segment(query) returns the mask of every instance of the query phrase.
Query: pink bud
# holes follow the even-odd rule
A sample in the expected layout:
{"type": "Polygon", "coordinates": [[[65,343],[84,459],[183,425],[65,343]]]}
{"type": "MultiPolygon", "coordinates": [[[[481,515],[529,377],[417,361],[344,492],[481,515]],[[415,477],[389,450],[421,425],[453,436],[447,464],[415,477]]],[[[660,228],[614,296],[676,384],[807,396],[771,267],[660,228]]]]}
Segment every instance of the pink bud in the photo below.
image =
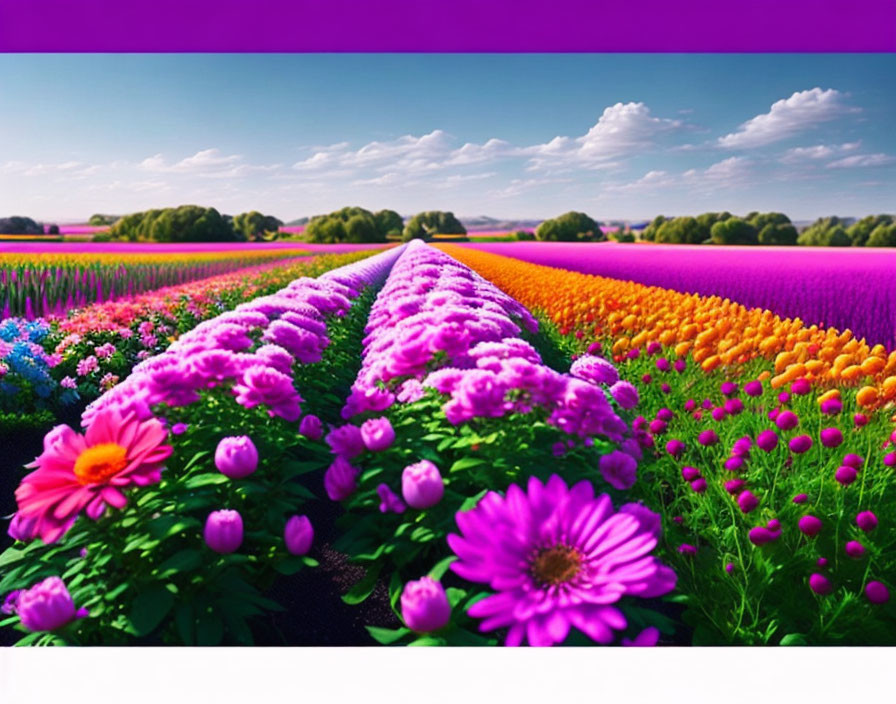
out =
{"type": "Polygon", "coordinates": [[[833,589],[832,585],[829,579],[820,573],[812,573],[809,578],[809,588],[815,593],[821,595],[828,595],[833,589]]]}
{"type": "Polygon", "coordinates": [[[829,448],[833,448],[839,446],[843,441],[843,436],[841,431],[835,427],[821,429],[820,435],[820,439],[823,446],[829,448]]]}
{"type": "Polygon", "coordinates": [[[217,446],[214,459],[216,468],[231,479],[240,479],[250,475],[256,471],[259,460],[257,449],[248,436],[240,436],[236,437],[225,437],[220,440],[217,446]]]}
{"type": "Polygon", "coordinates": [[[816,536],[822,530],[822,521],[816,517],[811,515],[805,515],[799,519],[798,527],[801,532],[810,537],[816,536]]]}
{"type": "Polygon", "coordinates": [[[444,483],[438,468],[431,462],[426,459],[419,462],[405,467],[402,474],[402,494],[406,503],[413,508],[424,509],[434,506],[442,499],[444,492],[444,483]]]}
{"type": "Polygon", "coordinates": [[[700,493],[705,493],[707,486],[706,480],[702,477],[691,482],[691,487],[695,492],[700,493]]]}
{"type": "Polygon", "coordinates": [[[284,532],[284,541],[288,552],[293,555],[304,555],[308,553],[312,545],[314,534],[313,527],[307,516],[303,515],[294,515],[288,519],[285,525],[284,532]]]}
{"type": "Polygon", "coordinates": [[[875,529],[878,524],[878,520],[875,514],[871,511],[862,511],[856,517],[856,522],[859,528],[864,532],[869,532],[875,529]]]}
{"type": "Polygon", "coordinates": [[[857,473],[854,468],[846,466],[840,466],[835,473],[835,478],[837,482],[844,486],[846,486],[854,482],[857,477],[857,473]]]}
{"type": "Polygon", "coordinates": [[[753,493],[748,490],[746,490],[737,496],[737,502],[739,507],[743,513],[748,513],[754,510],[759,505],[759,500],[753,493]]]}
{"type": "Polygon", "coordinates": [[[889,591],[885,585],[878,581],[871,581],[866,584],[865,592],[866,596],[871,603],[876,604],[882,604],[887,602],[890,597],[889,591]]]}
{"type": "Polygon", "coordinates": [[[733,479],[725,482],[724,487],[728,493],[735,494],[744,486],[745,480],[737,478],[739,479],[733,479]]]}
{"type": "Polygon", "coordinates": [[[681,475],[685,481],[690,482],[700,477],[700,473],[698,469],[690,466],[686,466],[681,468],[681,475]]]}
{"type": "Polygon", "coordinates": [[[449,623],[451,614],[451,608],[444,589],[438,581],[426,576],[418,580],[409,582],[405,585],[400,598],[402,617],[409,629],[419,633],[427,633],[441,629],[449,623]]]}
{"type": "Polygon", "coordinates": [[[848,541],[845,546],[845,551],[848,556],[855,559],[859,559],[865,554],[866,550],[864,546],[859,541],[848,541]]]}
{"type": "Polygon", "coordinates": [[[223,509],[209,513],[204,528],[204,539],[209,548],[218,553],[227,554],[235,552],[242,544],[244,531],[242,518],[238,511],[234,510],[223,509]]]}
{"type": "Polygon", "coordinates": [[[800,504],[805,503],[808,499],[808,495],[804,493],[801,493],[793,497],[792,501],[796,504],[800,504]]]}

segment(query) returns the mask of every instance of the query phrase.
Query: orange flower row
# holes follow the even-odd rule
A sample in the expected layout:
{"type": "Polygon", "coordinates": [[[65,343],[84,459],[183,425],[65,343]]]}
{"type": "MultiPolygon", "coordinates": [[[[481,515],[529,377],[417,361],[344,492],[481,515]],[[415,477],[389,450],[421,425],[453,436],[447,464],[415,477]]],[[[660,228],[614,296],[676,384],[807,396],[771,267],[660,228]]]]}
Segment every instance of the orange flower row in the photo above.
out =
{"type": "Polygon", "coordinates": [[[863,340],[855,339],[851,332],[804,325],[800,319],[782,319],[765,309],[746,307],[726,299],[681,293],[671,290],[539,265],[455,245],[439,245],[440,249],[469,266],[532,310],[543,312],[558,325],[563,334],[580,331],[588,338],[610,339],[614,355],[655,341],[672,348],[678,357],[689,356],[705,370],[739,365],[758,357],[773,361],[774,371],[770,384],[774,389],[801,377],[831,385],[858,387],[856,399],[862,407],[873,408],[896,399],[896,350],[888,355],[882,344],[871,347],[863,340]]]}

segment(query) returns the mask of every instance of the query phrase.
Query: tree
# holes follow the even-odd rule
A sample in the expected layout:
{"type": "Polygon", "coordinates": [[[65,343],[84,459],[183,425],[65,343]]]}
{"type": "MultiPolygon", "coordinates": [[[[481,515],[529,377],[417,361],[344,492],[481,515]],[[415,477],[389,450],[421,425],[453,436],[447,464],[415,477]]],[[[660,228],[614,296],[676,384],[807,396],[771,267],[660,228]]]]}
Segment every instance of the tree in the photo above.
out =
{"type": "MultiPolygon", "coordinates": [[[[799,234],[798,240],[798,244],[805,246],[832,246],[831,241],[835,228],[840,228],[846,235],[842,222],[838,216],[830,216],[818,219],[799,234]]],[[[843,240],[838,234],[838,240],[843,240]]]]}
{"type": "Polygon", "coordinates": [[[792,246],[797,244],[798,234],[795,227],[791,224],[778,224],[768,223],[759,231],[758,238],[759,243],[765,245],[779,245],[792,246]]]}
{"type": "Polygon", "coordinates": [[[351,217],[345,222],[346,241],[350,243],[357,243],[374,242],[378,240],[378,232],[375,220],[372,216],[359,214],[351,217]]]}
{"type": "Polygon", "coordinates": [[[696,219],[699,225],[704,229],[705,235],[701,241],[711,238],[711,229],[715,223],[728,219],[732,217],[731,213],[724,211],[722,212],[708,212],[697,216],[696,219]]]}
{"type": "Polygon", "coordinates": [[[306,228],[305,233],[311,243],[322,243],[329,244],[345,242],[347,234],[343,220],[339,217],[317,216],[311,220],[306,228]]]}
{"type": "Polygon", "coordinates": [[[374,217],[378,233],[385,239],[389,237],[400,237],[404,226],[403,218],[396,212],[392,210],[385,209],[375,212],[374,217]]]}
{"type": "Polygon", "coordinates": [[[56,235],[60,234],[59,226],[56,224],[50,224],[47,230],[48,235],[49,234],[56,235]]]}
{"type": "Polygon", "coordinates": [[[866,246],[871,247],[896,247],[896,223],[892,224],[880,223],[869,235],[866,246]]]}
{"type": "Polygon", "coordinates": [[[603,239],[603,235],[597,222],[585,213],[574,211],[570,211],[552,219],[546,220],[539,225],[535,233],[537,239],[543,241],[573,241],[603,239]]]}
{"type": "Polygon", "coordinates": [[[114,224],[119,218],[119,216],[102,214],[92,214],[88,221],[88,225],[99,227],[114,224]]]}
{"type": "Polygon", "coordinates": [[[758,234],[755,227],[751,224],[739,218],[732,217],[725,220],[721,220],[715,223],[711,229],[711,239],[714,244],[731,245],[752,245],[758,243],[758,234]]]}
{"type": "Polygon", "coordinates": [[[642,240],[649,241],[655,241],[656,234],[660,227],[668,219],[662,215],[657,215],[651,222],[642,232],[641,235],[642,240]]]}
{"type": "Polygon", "coordinates": [[[5,218],[0,218],[0,233],[7,234],[44,234],[43,226],[31,218],[23,216],[12,216],[5,218]]]}
{"type": "Polygon", "coordinates": [[[655,239],[656,243],[679,244],[701,244],[707,239],[705,230],[694,217],[684,216],[667,220],[661,224],[656,233],[655,239]]]}
{"type": "Polygon", "coordinates": [[[446,211],[426,211],[414,215],[405,225],[402,236],[403,241],[408,241],[412,239],[428,239],[433,235],[438,233],[445,234],[466,234],[466,230],[452,212],[446,211]]]}
{"type": "Polygon", "coordinates": [[[174,208],[159,209],[126,215],[111,226],[108,232],[109,238],[115,240],[173,242],[241,241],[244,235],[236,233],[230,222],[215,209],[192,205],[185,205],[174,208]]]}
{"type": "Polygon", "coordinates": [[[236,232],[241,233],[246,240],[263,240],[265,236],[278,233],[280,227],[284,224],[274,216],[264,215],[258,211],[254,210],[237,215],[232,218],[232,226],[236,232]]]}
{"type": "Polygon", "coordinates": [[[534,241],[536,238],[535,234],[530,231],[526,230],[517,230],[510,233],[510,237],[518,241],[534,241]]]}
{"type": "Polygon", "coordinates": [[[850,236],[853,246],[865,246],[869,239],[872,232],[880,225],[891,225],[894,221],[894,216],[882,214],[883,215],[869,215],[859,220],[847,229],[847,234],[850,236]]]}

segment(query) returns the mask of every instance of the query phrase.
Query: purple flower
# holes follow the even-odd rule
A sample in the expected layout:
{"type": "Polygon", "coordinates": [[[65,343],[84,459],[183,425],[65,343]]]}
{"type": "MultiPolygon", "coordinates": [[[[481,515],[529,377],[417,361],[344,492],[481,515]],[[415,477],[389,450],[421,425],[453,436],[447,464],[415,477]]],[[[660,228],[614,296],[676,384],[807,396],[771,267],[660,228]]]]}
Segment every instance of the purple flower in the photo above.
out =
{"type": "Polygon", "coordinates": [[[482,620],[480,631],[508,628],[506,645],[520,645],[525,638],[532,646],[546,646],[564,641],[573,626],[599,643],[611,643],[614,631],[627,627],[624,615],[610,604],[625,596],[656,597],[673,590],[676,580],[674,572],[650,555],[657,541],[631,513],[615,513],[608,495],[595,498],[592,485],[586,480],[570,487],[556,474],[544,484],[536,478],[530,478],[527,491],[511,484],[505,497],[490,491],[473,510],[456,514],[460,534],[448,535],[448,543],[459,559],[450,568],[462,578],[490,585],[497,593],[469,607],[468,614],[482,620]]]}
{"type": "Polygon", "coordinates": [[[612,397],[620,407],[626,410],[630,410],[636,407],[639,402],[639,395],[635,386],[626,381],[618,381],[611,386],[609,390],[612,397]]]}
{"type": "Polygon", "coordinates": [[[700,477],[700,473],[698,469],[690,466],[684,466],[681,470],[681,475],[684,480],[690,482],[700,477]]]}
{"type": "Polygon", "coordinates": [[[615,450],[600,457],[599,464],[599,470],[604,480],[616,489],[623,490],[631,488],[634,484],[636,479],[637,463],[632,456],[618,450],[615,450]]]}
{"type": "Polygon", "coordinates": [[[754,380],[744,384],[743,390],[748,396],[753,397],[757,397],[763,394],[763,388],[761,380],[754,380]]]}
{"type": "Polygon", "coordinates": [[[358,468],[350,464],[345,457],[338,455],[326,471],[324,475],[324,487],[329,498],[334,501],[341,501],[346,499],[354,493],[357,488],[357,478],[360,472],[358,468]]]}
{"type": "Polygon", "coordinates": [[[836,398],[831,398],[824,401],[820,404],[820,409],[823,414],[835,415],[841,412],[843,407],[841,400],[836,398]]]}
{"type": "Polygon", "coordinates": [[[683,454],[686,448],[685,443],[678,439],[672,439],[667,442],[665,448],[667,453],[677,458],[683,454]]]}
{"type": "Polygon", "coordinates": [[[733,382],[727,381],[722,383],[720,387],[721,393],[725,396],[731,396],[737,393],[738,385],[733,382]]]}
{"type": "Polygon", "coordinates": [[[299,427],[299,433],[310,440],[315,441],[319,439],[322,435],[322,422],[317,416],[310,414],[303,417],[299,427]]]}
{"type": "Polygon", "coordinates": [[[444,483],[438,468],[431,462],[425,459],[419,462],[406,466],[402,473],[402,495],[406,503],[410,506],[417,509],[425,509],[437,505],[444,495],[444,483]]]}
{"type": "Polygon", "coordinates": [[[365,445],[361,429],[353,424],[347,424],[330,431],[326,437],[326,441],[330,446],[333,453],[346,459],[352,459],[364,451],[365,445]]]}
{"type": "Polygon", "coordinates": [[[860,456],[856,454],[852,453],[848,453],[842,460],[841,464],[847,466],[851,466],[857,470],[861,469],[861,468],[864,463],[864,459],[860,456]]]}
{"type": "Polygon", "coordinates": [[[745,463],[745,460],[743,456],[734,456],[727,459],[724,464],[725,469],[729,471],[737,471],[741,469],[745,463]]]}
{"type": "Polygon", "coordinates": [[[656,416],[657,419],[667,422],[672,420],[674,417],[674,413],[671,409],[663,407],[658,410],[656,416]]]}
{"type": "Polygon", "coordinates": [[[805,378],[801,378],[794,381],[791,385],[790,389],[793,394],[800,395],[804,395],[808,394],[811,390],[811,386],[809,381],[805,378]]]}
{"type": "Polygon", "coordinates": [[[823,446],[827,448],[833,448],[839,446],[843,441],[843,436],[841,431],[835,427],[821,429],[820,435],[820,439],[823,446]]]}
{"type": "Polygon", "coordinates": [[[0,607],[0,613],[11,615],[16,613],[17,603],[18,598],[23,590],[14,590],[5,597],[2,607],[0,607]]]}
{"type": "Polygon", "coordinates": [[[683,373],[687,366],[687,362],[685,358],[680,358],[675,361],[674,366],[675,371],[679,373],[683,373]]]}
{"type": "Polygon", "coordinates": [[[377,486],[377,493],[380,499],[379,509],[381,513],[385,513],[392,512],[398,514],[403,513],[407,507],[398,495],[385,483],[382,483],[377,486]]]}
{"type": "Polygon", "coordinates": [[[678,550],[680,554],[692,556],[697,554],[697,547],[693,545],[684,543],[679,545],[678,550]]]}
{"type": "MultiPolygon", "coordinates": [[[[726,573],[730,574],[734,572],[735,566],[734,564],[729,562],[725,566],[724,570],[725,569],[726,573]]],[[[746,392],[746,388],[745,386],[745,390],[746,392]]]]}
{"type": "Polygon", "coordinates": [[[719,422],[725,419],[725,417],[728,415],[723,407],[717,407],[712,409],[711,416],[715,421],[719,422]]]}
{"type": "Polygon", "coordinates": [[[180,422],[175,424],[171,427],[171,431],[173,435],[181,435],[186,432],[189,426],[184,423],[180,422]]]}
{"type": "Polygon", "coordinates": [[[314,534],[313,527],[308,517],[304,515],[293,515],[287,521],[284,528],[284,541],[288,552],[293,555],[304,555],[308,553],[313,542],[314,534]]]}
{"type": "Polygon", "coordinates": [[[789,402],[791,397],[789,393],[783,390],[778,396],[778,400],[780,404],[785,404],[789,402]]]}
{"type": "Polygon", "coordinates": [[[657,369],[662,372],[666,372],[670,371],[671,367],[670,363],[667,359],[663,358],[657,359],[655,364],[657,369]]]}
{"type": "Polygon", "coordinates": [[[890,597],[889,591],[885,585],[878,581],[869,581],[866,586],[865,591],[866,596],[869,601],[874,604],[882,604],[887,602],[890,597]]]}
{"type": "Polygon", "coordinates": [[[802,454],[809,450],[812,446],[813,442],[811,437],[807,435],[800,435],[791,439],[789,443],[789,449],[796,454],[802,454]]]}
{"type": "Polygon", "coordinates": [[[628,647],[652,647],[656,645],[659,639],[660,631],[655,627],[651,626],[646,628],[636,635],[634,639],[622,638],[621,645],[628,647]]]}
{"type": "Polygon", "coordinates": [[[853,416],[853,421],[856,428],[862,427],[866,425],[870,421],[867,415],[860,413],[858,413],[853,416]]]}
{"type": "Polygon", "coordinates": [[[451,608],[444,589],[439,582],[430,577],[426,576],[418,580],[406,583],[400,598],[402,617],[407,627],[418,633],[427,633],[441,629],[449,623],[451,615],[451,608]]]}
{"type": "Polygon", "coordinates": [[[742,488],[745,484],[745,480],[737,478],[725,482],[724,487],[727,492],[731,494],[737,494],[742,488]]]}
{"type": "Polygon", "coordinates": [[[589,355],[584,355],[576,360],[571,366],[569,373],[573,376],[597,384],[609,386],[616,384],[619,380],[619,376],[618,372],[612,363],[600,357],[589,355]]]}
{"type": "Polygon", "coordinates": [[[846,486],[854,482],[857,477],[857,472],[853,467],[845,466],[840,466],[835,473],[835,478],[837,482],[844,486],[846,486]]]}
{"type": "Polygon", "coordinates": [[[738,495],[737,500],[738,505],[743,513],[749,513],[755,509],[759,504],[759,500],[753,493],[748,490],[745,490],[738,495]]]}
{"type": "Polygon", "coordinates": [[[724,409],[727,414],[732,415],[739,415],[744,409],[744,403],[738,398],[730,398],[724,402],[724,409]]]}
{"type": "Polygon", "coordinates": [[[240,479],[250,475],[256,471],[260,459],[256,448],[249,436],[240,436],[236,437],[225,437],[220,440],[216,449],[214,459],[217,469],[231,479],[240,479]]]}
{"type": "Polygon", "coordinates": [[[656,435],[662,434],[666,431],[667,427],[667,422],[660,420],[654,420],[650,422],[648,428],[650,433],[656,435]]]}
{"type": "MultiPolygon", "coordinates": [[[[11,521],[8,530],[8,535],[15,540],[25,542],[33,540],[37,535],[39,517],[35,516],[26,518],[16,512],[11,521]]],[[[45,448],[46,446],[46,438],[45,440],[45,448]]]]}
{"type": "Polygon", "coordinates": [[[366,448],[372,452],[378,452],[384,450],[390,446],[395,438],[395,432],[388,418],[384,417],[368,419],[361,426],[360,430],[362,439],[366,448]]]}
{"type": "Polygon", "coordinates": [[[698,443],[703,446],[709,446],[717,444],[719,441],[719,437],[715,430],[709,429],[701,432],[698,436],[698,443]]]}
{"type": "Polygon", "coordinates": [[[244,531],[242,517],[237,510],[222,509],[209,514],[204,527],[204,539],[209,548],[218,553],[227,554],[235,552],[242,544],[244,531]]]}
{"type": "Polygon", "coordinates": [[[778,437],[774,430],[768,429],[760,432],[756,439],[756,445],[766,452],[770,452],[774,450],[778,443],[778,437]]]}
{"type": "Polygon", "coordinates": [[[816,536],[822,530],[822,521],[818,518],[811,515],[805,515],[800,518],[798,522],[798,529],[804,534],[810,537],[816,536]]]}
{"type": "Polygon", "coordinates": [[[652,534],[657,538],[661,537],[662,529],[662,520],[660,515],[640,503],[629,503],[622,505],[619,509],[619,513],[629,514],[635,517],[638,521],[641,531],[652,534]]]}
{"type": "Polygon", "coordinates": [[[758,526],[751,529],[748,534],[748,539],[755,545],[760,546],[776,540],[780,537],[780,529],[771,529],[767,527],[758,526]]]}
{"type": "Polygon", "coordinates": [[[698,493],[704,493],[707,488],[707,483],[705,479],[701,477],[691,482],[690,487],[691,485],[692,490],[698,493]]]}
{"type": "Polygon", "coordinates": [[[829,579],[820,573],[812,573],[809,578],[809,588],[815,593],[821,595],[826,595],[832,593],[833,587],[829,579]]]}
{"type": "Polygon", "coordinates": [[[781,411],[775,419],[775,423],[779,429],[786,431],[795,428],[799,423],[799,418],[792,411],[781,411]]]}
{"type": "Polygon", "coordinates": [[[828,564],[828,562],[827,558],[821,557],[819,557],[816,563],[819,568],[826,568],[828,564]]]}
{"type": "Polygon", "coordinates": [[[896,452],[891,452],[884,456],[883,461],[884,465],[890,467],[896,467],[896,452]]]}
{"type": "Polygon", "coordinates": [[[15,600],[14,607],[24,627],[31,632],[52,631],[62,627],[77,619],[88,616],[87,609],[76,609],[72,598],[62,579],[57,576],[51,576],[29,588],[20,592],[15,600]]]}
{"type": "Polygon", "coordinates": [[[864,532],[869,532],[875,529],[878,524],[878,520],[875,514],[871,511],[863,511],[856,515],[856,522],[859,528],[864,532]]]}
{"type": "Polygon", "coordinates": [[[858,559],[865,555],[866,549],[859,541],[848,541],[845,545],[845,553],[851,558],[858,559]]]}
{"type": "Polygon", "coordinates": [[[804,493],[801,493],[793,497],[792,501],[796,504],[800,504],[805,503],[808,499],[808,495],[804,493]]]}
{"type": "Polygon", "coordinates": [[[270,407],[269,416],[277,415],[291,422],[297,421],[301,414],[300,404],[302,400],[300,395],[296,392],[291,378],[273,368],[260,365],[251,366],[244,370],[240,381],[232,387],[238,404],[250,409],[262,403],[270,407]]]}

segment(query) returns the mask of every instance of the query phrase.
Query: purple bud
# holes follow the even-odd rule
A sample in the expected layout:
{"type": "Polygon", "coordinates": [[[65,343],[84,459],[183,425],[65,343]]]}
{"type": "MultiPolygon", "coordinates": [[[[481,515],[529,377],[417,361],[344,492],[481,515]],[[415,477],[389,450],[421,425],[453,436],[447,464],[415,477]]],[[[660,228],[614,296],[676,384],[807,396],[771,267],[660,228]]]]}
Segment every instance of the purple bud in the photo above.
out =
{"type": "Polygon", "coordinates": [[[796,504],[800,504],[805,503],[808,499],[808,494],[802,493],[793,497],[792,501],[796,504]]]}
{"type": "Polygon", "coordinates": [[[686,360],[684,358],[680,358],[675,361],[674,366],[675,372],[682,373],[686,370],[687,364],[686,360]]]}
{"type": "Polygon", "coordinates": [[[866,596],[871,603],[876,604],[882,604],[887,602],[890,597],[889,591],[885,585],[878,581],[871,581],[866,585],[865,592],[866,596]]]}
{"type": "Polygon", "coordinates": [[[864,462],[864,459],[858,455],[853,453],[848,453],[850,454],[845,455],[841,463],[843,465],[852,467],[858,470],[861,469],[864,462]]]}
{"type": "Polygon", "coordinates": [[[668,441],[665,447],[667,453],[677,458],[683,454],[686,448],[685,443],[678,439],[673,439],[668,441]]]}
{"type": "Polygon", "coordinates": [[[684,405],[684,410],[688,412],[693,411],[696,407],[696,401],[693,399],[688,399],[684,405]]]}
{"type": "Polygon", "coordinates": [[[772,519],[768,521],[767,526],[768,529],[774,531],[778,531],[781,525],[779,519],[772,519]]]}
{"type": "Polygon", "coordinates": [[[780,414],[782,409],[776,408],[772,408],[767,414],[768,420],[775,421],[780,414]]]}
{"type": "Polygon", "coordinates": [[[402,473],[402,495],[406,503],[413,508],[424,509],[434,506],[442,499],[444,492],[444,483],[438,468],[431,462],[427,460],[421,460],[420,462],[406,466],[402,473]]]}
{"type": "Polygon", "coordinates": [[[843,436],[841,431],[835,427],[821,429],[820,435],[820,439],[823,446],[829,448],[833,448],[839,446],[843,441],[843,436]]]}
{"type": "Polygon", "coordinates": [[[659,358],[656,362],[656,367],[659,371],[664,372],[670,372],[671,366],[668,360],[664,358],[659,358]]]}
{"type": "Polygon", "coordinates": [[[654,420],[650,422],[648,428],[650,433],[656,435],[664,433],[667,428],[666,422],[659,420],[654,420]]]}
{"type": "Polygon", "coordinates": [[[639,402],[639,395],[635,386],[626,381],[617,381],[611,386],[609,390],[612,397],[620,407],[626,410],[630,410],[636,407],[639,402]]]}
{"type": "Polygon", "coordinates": [[[836,398],[831,398],[824,401],[820,404],[820,411],[824,414],[835,415],[841,412],[843,407],[842,402],[836,398]]]}
{"type": "Polygon", "coordinates": [[[324,487],[329,498],[334,501],[342,501],[351,496],[357,488],[357,480],[360,470],[352,465],[343,456],[337,456],[324,475],[324,487]]]}
{"type": "Polygon", "coordinates": [[[737,456],[745,456],[749,454],[752,446],[752,439],[748,436],[744,436],[735,441],[732,447],[731,454],[737,456]]]}
{"type": "Polygon", "coordinates": [[[171,431],[173,435],[180,435],[186,432],[189,426],[184,423],[180,422],[172,425],[171,431]]]}
{"type": "Polygon", "coordinates": [[[859,559],[865,554],[866,550],[864,546],[859,541],[848,541],[845,546],[845,551],[848,556],[855,559],[859,559]]]}
{"type": "Polygon", "coordinates": [[[800,435],[791,439],[789,443],[789,449],[795,454],[801,454],[809,450],[812,446],[813,442],[811,437],[807,435],[800,435]]]}
{"type": "Polygon", "coordinates": [[[745,484],[744,479],[735,479],[729,480],[725,482],[724,487],[727,492],[731,494],[736,494],[745,484]]]}
{"type": "Polygon", "coordinates": [[[407,507],[398,495],[385,483],[382,483],[377,486],[377,493],[381,501],[379,507],[380,513],[385,513],[392,512],[398,514],[403,513],[407,507]]]}
{"type": "Polygon", "coordinates": [[[707,398],[705,398],[702,402],[701,406],[704,410],[708,410],[712,408],[713,408],[713,404],[711,400],[707,398]]]}
{"type": "Polygon", "coordinates": [[[14,607],[24,627],[31,632],[52,631],[66,625],[72,621],[87,616],[86,609],[76,609],[73,600],[62,579],[56,575],[45,579],[26,590],[20,591],[15,600],[14,607]]]}
{"type": "Polygon", "coordinates": [[[209,548],[218,553],[227,554],[235,552],[242,545],[244,529],[241,516],[237,510],[222,509],[209,514],[204,527],[204,539],[209,548]]]}
{"type": "Polygon", "coordinates": [[[672,393],[671,392],[671,386],[667,383],[663,383],[661,386],[661,391],[666,394],[672,393]]]}
{"type": "Polygon", "coordinates": [[[705,479],[701,477],[691,482],[690,486],[695,492],[700,493],[705,493],[707,486],[707,484],[705,479]]]}
{"type": "Polygon", "coordinates": [[[878,520],[875,514],[871,511],[863,511],[856,515],[856,522],[859,528],[864,532],[869,532],[875,529],[878,524],[878,520]]]}
{"type": "Polygon", "coordinates": [[[870,421],[867,415],[860,413],[858,413],[853,416],[853,421],[856,428],[863,427],[870,421]]]}
{"type": "Polygon", "coordinates": [[[751,529],[748,534],[748,539],[755,545],[760,546],[776,540],[780,537],[780,531],[776,530],[772,530],[766,527],[758,526],[751,529]]]}
{"type": "Polygon", "coordinates": [[[657,354],[662,350],[662,346],[659,342],[655,341],[650,341],[647,345],[646,349],[646,353],[650,356],[657,354]]]}
{"type": "Polygon", "coordinates": [[[742,401],[738,398],[731,398],[725,401],[724,408],[725,412],[730,415],[739,415],[744,409],[744,405],[742,401]]]}
{"type": "Polygon", "coordinates": [[[655,627],[651,626],[644,629],[637,634],[634,639],[622,638],[621,645],[625,647],[655,647],[659,639],[660,631],[655,627]]]}
{"type": "Polygon", "coordinates": [[[785,404],[789,402],[791,397],[789,393],[785,391],[778,394],[778,400],[780,404],[785,404]]]}
{"type": "Polygon", "coordinates": [[[587,352],[589,354],[596,354],[600,352],[602,348],[601,342],[593,342],[588,345],[587,352]]]}
{"type": "Polygon", "coordinates": [[[717,407],[712,409],[711,414],[712,418],[717,421],[721,421],[727,416],[725,409],[721,407],[717,407]]]}
{"type": "Polygon", "coordinates": [[[737,495],[737,502],[739,507],[743,513],[748,513],[754,510],[759,505],[759,500],[750,490],[746,490],[737,495]]]}
{"type": "Polygon", "coordinates": [[[284,532],[284,541],[288,552],[293,555],[304,555],[308,553],[312,545],[314,534],[313,526],[307,516],[303,515],[294,515],[288,519],[285,525],[284,532]]]}
{"type": "Polygon", "coordinates": [[[826,595],[832,592],[833,587],[829,579],[820,573],[812,573],[809,578],[809,588],[815,593],[821,595],[826,595]]]}
{"type": "Polygon", "coordinates": [[[823,568],[827,567],[828,563],[828,562],[827,558],[821,557],[819,557],[817,561],[817,565],[819,568],[823,568]]]}
{"type": "Polygon", "coordinates": [[[743,389],[746,394],[751,397],[756,397],[762,395],[763,389],[762,382],[758,380],[755,380],[748,382],[744,385],[743,389]]]}
{"type": "Polygon", "coordinates": [[[719,441],[719,436],[713,429],[709,429],[701,432],[698,436],[698,443],[703,446],[709,446],[717,444],[719,441]]]}
{"type": "Polygon", "coordinates": [[[686,466],[681,468],[681,475],[685,481],[690,482],[700,477],[700,473],[698,469],[690,466],[686,466]]]}
{"type": "Polygon", "coordinates": [[[724,464],[725,469],[729,471],[737,471],[741,469],[745,463],[744,457],[740,456],[735,456],[727,459],[724,464]]]}
{"type": "Polygon", "coordinates": [[[733,573],[735,567],[734,564],[729,562],[725,566],[725,571],[729,574],[733,573]]]}
{"type": "Polygon", "coordinates": [[[738,392],[738,385],[733,382],[727,381],[722,383],[720,387],[721,393],[725,396],[731,396],[738,392]]]}
{"type": "Polygon", "coordinates": [[[775,423],[780,430],[789,430],[798,426],[799,420],[795,413],[789,411],[781,411],[775,420],[775,423]]]}
{"type": "Polygon", "coordinates": [[[216,449],[214,459],[217,469],[223,474],[232,479],[240,479],[248,476],[256,471],[260,459],[256,448],[249,436],[237,436],[235,437],[225,437],[220,440],[216,449]]]}
{"type": "Polygon", "coordinates": [[[301,422],[299,428],[299,433],[310,440],[317,441],[322,435],[322,430],[323,430],[321,421],[317,416],[309,414],[304,417],[301,422]]]}
{"type": "Polygon", "coordinates": [[[816,536],[821,530],[823,524],[821,520],[814,516],[810,515],[805,515],[798,520],[798,527],[801,532],[810,537],[816,536]]]}
{"type": "Polygon", "coordinates": [[[896,467],[896,452],[891,452],[884,456],[883,461],[884,465],[890,467],[896,467]]]}
{"type": "Polygon", "coordinates": [[[372,452],[378,452],[384,450],[390,446],[395,438],[395,432],[388,418],[384,417],[372,418],[364,422],[361,426],[361,434],[365,447],[372,452]]]}
{"type": "Polygon", "coordinates": [[[793,394],[800,395],[804,395],[808,394],[811,390],[811,386],[809,381],[805,378],[801,378],[794,381],[791,385],[790,389],[793,394]]]}
{"type": "Polygon", "coordinates": [[[846,486],[854,482],[857,477],[857,472],[853,467],[841,466],[835,471],[835,478],[841,485],[846,486]]]}
{"type": "Polygon", "coordinates": [[[402,617],[408,628],[419,633],[426,633],[438,630],[446,626],[450,620],[451,608],[444,589],[438,581],[426,576],[418,580],[408,582],[403,589],[400,601],[402,617]]]}
{"type": "Polygon", "coordinates": [[[658,410],[656,414],[656,418],[663,421],[671,421],[674,417],[674,413],[671,409],[663,407],[658,410]]]}
{"type": "Polygon", "coordinates": [[[645,384],[650,384],[652,380],[652,378],[650,374],[644,374],[641,378],[642,383],[645,384]]]}
{"type": "Polygon", "coordinates": [[[697,553],[697,549],[695,546],[688,544],[681,544],[678,548],[679,553],[685,555],[694,555],[697,553]]]}

